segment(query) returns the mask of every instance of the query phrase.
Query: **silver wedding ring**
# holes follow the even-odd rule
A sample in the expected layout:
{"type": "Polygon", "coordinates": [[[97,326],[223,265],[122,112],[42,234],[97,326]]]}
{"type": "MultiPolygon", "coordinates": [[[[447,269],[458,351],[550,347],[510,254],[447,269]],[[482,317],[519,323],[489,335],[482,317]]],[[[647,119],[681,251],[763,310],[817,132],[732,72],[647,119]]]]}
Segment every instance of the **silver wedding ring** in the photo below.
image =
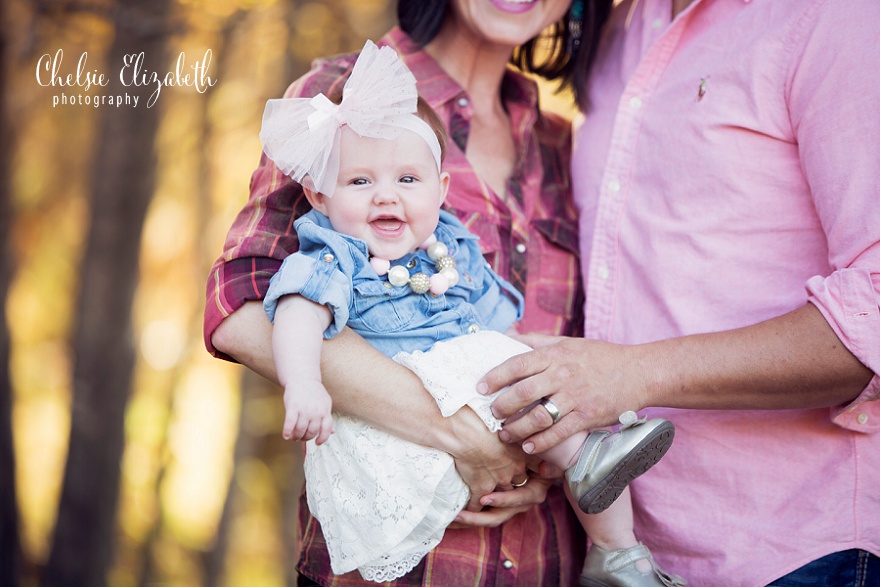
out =
{"type": "Polygon", "coordinates": [[[520,488],[526,485],[529,479],[528,475],[523,482],[519,483],[513,483],[511,482],[512,487],[515,488],[520,488]]]}
{"type": "Polygon", "coordinates": [[[540,404],[545,408],[551,417],[553,425],[559,420],[561,414],[558,408],[550,399],[545,397],[541,400],[540,404]]]}

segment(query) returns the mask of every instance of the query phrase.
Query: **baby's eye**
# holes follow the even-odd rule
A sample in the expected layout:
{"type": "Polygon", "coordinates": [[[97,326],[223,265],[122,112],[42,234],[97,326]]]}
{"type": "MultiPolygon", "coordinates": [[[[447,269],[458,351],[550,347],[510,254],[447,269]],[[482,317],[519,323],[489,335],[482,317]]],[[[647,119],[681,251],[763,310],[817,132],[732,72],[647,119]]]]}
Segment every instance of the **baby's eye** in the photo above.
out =
{"type": "Polygon", "coordinates": [[[356,178],[349,182],[353,185],[359,186],[363,185],[367,185],[368,181],[364,178],[356,178]]]}
{"type": "Polygon", "coordinates": [[[418,179],[414,176],[410,175],[406,175],[401,177],[399,181],[402,183],[415,183],[418,179]]]}

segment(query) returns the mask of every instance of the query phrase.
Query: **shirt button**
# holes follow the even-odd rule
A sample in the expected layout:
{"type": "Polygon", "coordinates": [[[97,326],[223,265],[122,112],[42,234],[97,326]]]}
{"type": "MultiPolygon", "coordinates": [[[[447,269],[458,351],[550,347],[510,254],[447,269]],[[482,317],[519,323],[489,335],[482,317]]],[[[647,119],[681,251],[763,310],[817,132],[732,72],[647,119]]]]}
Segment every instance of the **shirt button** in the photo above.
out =
{"type": "Polygon", "coordinates": [[[415,257],[413,257],[407,262],[406,267],[409,269],[413,269],[417,266],[417,261],[415,257]]]}
{"type": "Polygon", "coordinates": [[[608,187],[609,191],[613,193],[615,193],[619,192],[621,188],[621,184],[617,180],[613,180],[609,182],[608,187]]]}
{"type": "Polygon", "coordinates": [[[527,249],[526,245],[522,243],[518,243],[515,247],[516,251],[521,254],[525,253],[527,249]]]}
{"type": "Polygon", "coordinates": [[[865,425],[868,421],[868,415],[865,413],[860,413],[857,418],[857,422],[862,425],[865,425]]]}
{"type": "Polygon", "coordinates": [[[457,103],[459,107],[464,108],[468,106],[469,102],[468,98],[463,97],[458,99],[457,103]]]}
{"type": "Polygon", "coordinates": [[[468,327],[468,333],[470,334],[474,334],[480,331],[480,327],[475,324],[473,324],[468,327]]]}
{"type": "Polygon", "coordinates": [[[329,253],[325,253],[322,258],[325,262],[329,263],[333,262],[335,258],[333,254],[329,253]]]}
{"type": "Polygon", "coordinates": [[[641,98],[636,96],[632,97],[629,101],[629,105],[631,109],[636,110],[640,109],[643,103],[641,98]]]}
{"type": "Polygon", "coordinates": [[[512,561],[508,560],[503,560],[502,565],[505,569],[509,569],[513,568],[514,564],[512,561]]]}
{"type": "Polygon", "coordinates": [[[610,274],[610,270],[607,266],[603,266],[599,268],[597,273],[599,278],[606,281],[610,274]]]}

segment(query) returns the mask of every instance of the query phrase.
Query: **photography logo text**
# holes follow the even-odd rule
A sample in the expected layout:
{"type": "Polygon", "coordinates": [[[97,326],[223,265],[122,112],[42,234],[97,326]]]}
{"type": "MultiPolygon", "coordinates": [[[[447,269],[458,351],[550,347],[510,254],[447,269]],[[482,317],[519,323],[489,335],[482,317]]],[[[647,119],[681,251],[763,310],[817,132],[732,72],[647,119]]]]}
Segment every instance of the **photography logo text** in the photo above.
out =
{"type": "Polygon", "coordinates": [[[126,106],[137,107],[144,92],[140,89],[152,90],[145,102],[147,109],[155,105],[164,87],[183,86],[192,88],[199,93],[203,93],[218,81],[208,75],[212,54],[210,49],[206,50],[201,60],[189,63],[184,52],[179,53],[174,70],[161,74],[146,68],[144,63],[145,57],[144,52],[125,55],[115,78],[88,67],[88,53],[83,51],[76,64],[75,71],[65,67],[63,49],[58,49],[54,55],[45,54],[38,60],[35,73],[37,82],[40,86],[53,88],[57,91],[52,97],[52,107],[75,106],[81,105],[94,107],[111,106],[117,107],[126,106]],[[114,78],[125,89],[117,92],[108,87],[114,78]]]}

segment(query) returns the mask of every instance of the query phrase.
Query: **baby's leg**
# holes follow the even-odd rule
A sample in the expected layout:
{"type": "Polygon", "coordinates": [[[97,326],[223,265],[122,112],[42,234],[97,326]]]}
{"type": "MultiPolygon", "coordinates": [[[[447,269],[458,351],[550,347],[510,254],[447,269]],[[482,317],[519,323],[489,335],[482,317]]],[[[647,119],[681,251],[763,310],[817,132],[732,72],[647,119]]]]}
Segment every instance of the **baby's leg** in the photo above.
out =
{"type": "Polygon", "coordinates": [[[563,470],[569,469],[576,463],[582,447],[588,436],[587,432],[579,432],[565,439],[557,445],[549,449],[540,455],[544,460],[554,465],[563,470]]]}
{"type": "MultiPolygon", "coordinates": [[[[586,514],[578,506],[577,500],[572,497],[570,490],[566,487],[566,494],[580,522],[592,544],[609,551],[621,550],[637,546],[639,543],[635,536],[633,528],[633,514],[630,491],[627,487],[619,498],[606,510],[598,514],[586,514]]],[[[651,566],[649,560],[641,559],[636,562],[636,568],[640,571],[646,573],[651,571],[651,566]]]]}
{"type": "MultiPolygon", "coordinates": [[[[593,544],[610,551],[625,549],[638,545],[633,529],[633,515],[630,492],[628,486],[618,499],[606,510],[598,514],[587,514],[579,507],[577,498],[573,496],[567,483],[565,486],[565,493],[587,535],[593,544]]],[[[587,433],[579,433],[570,437],[541,455],[545,460],[564,470],[574,466],[580,453],[581,448],[587,437],[587,433]]],[[[651,568],[650,563],[644,559],[638,561],[637,568],[643,572],[649,572],[651,568]]]]}

